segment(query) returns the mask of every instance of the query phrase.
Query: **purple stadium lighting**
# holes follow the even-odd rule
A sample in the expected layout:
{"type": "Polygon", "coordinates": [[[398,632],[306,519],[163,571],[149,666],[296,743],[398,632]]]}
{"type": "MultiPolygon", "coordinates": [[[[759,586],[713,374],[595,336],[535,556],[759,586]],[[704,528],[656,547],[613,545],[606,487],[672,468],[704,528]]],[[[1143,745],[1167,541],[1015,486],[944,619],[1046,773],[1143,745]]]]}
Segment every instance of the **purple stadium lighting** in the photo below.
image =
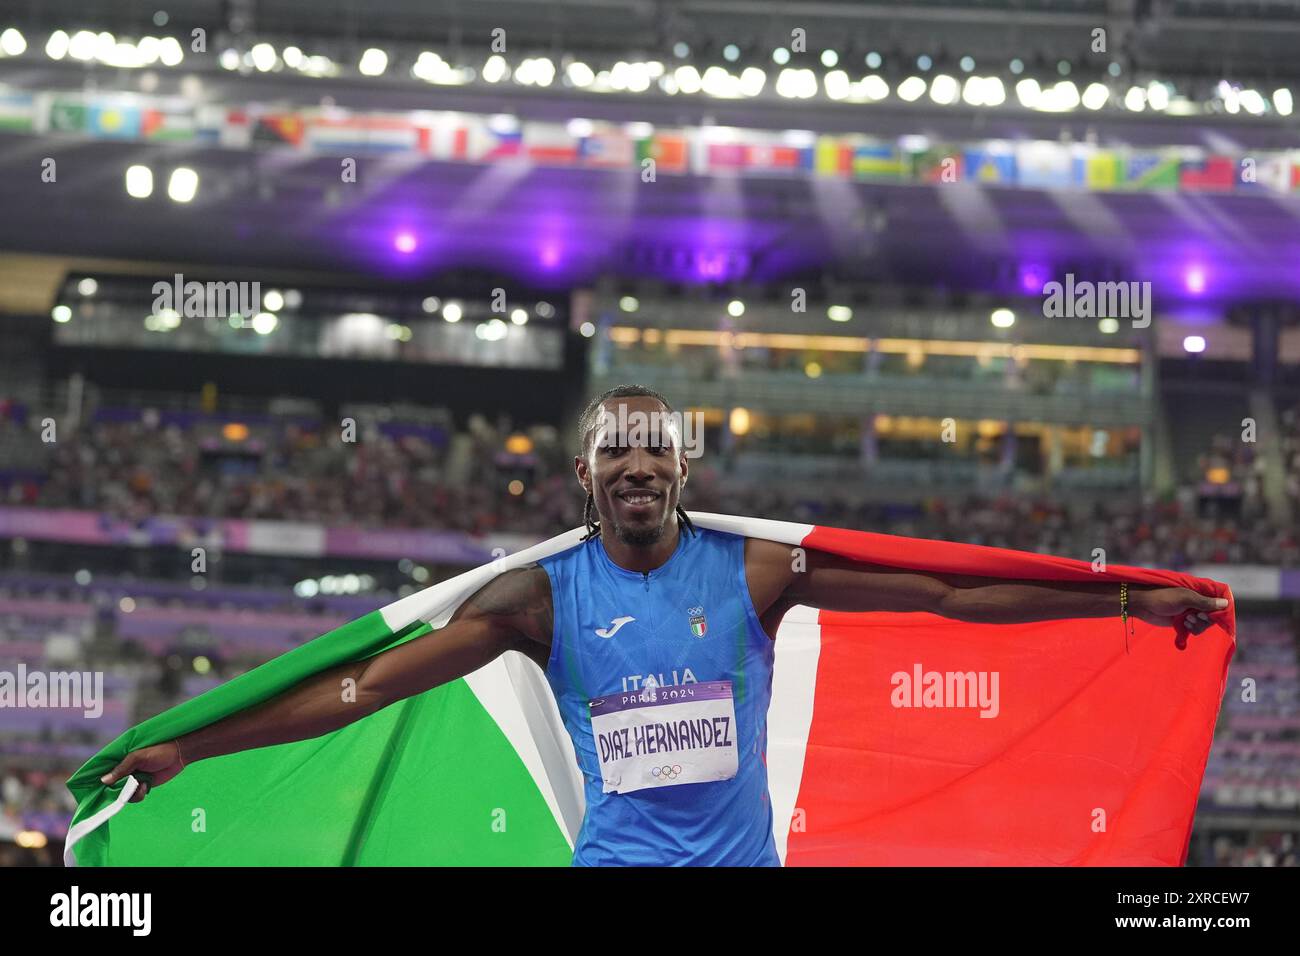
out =
{"type": "Polygon", "coordinates": [[[394,247],[399,253],[408,254],[414,252],[418,244],[416,237],[413,233],[407,230],[399,231],[394,237],[393,242],[394,247]]]}
{"type": "Polygon", "coordinates": [[[1187,268],[1184,274],[1184,283],[1187,291],[1194,295],[1200,295],[1205,291],[1206,285],[1206,279],[1204,269],[1199,266],[1192,266],[1187,268]]]}
{"type": "Polygon", "coordinates": [[[1042,294],[1045,281],[1044,276],[1047,271],[1036,265],[1021,266],[1019,273],[1019,282],[1021,290],[1027,294],[1037,295],[1042,294]]]}

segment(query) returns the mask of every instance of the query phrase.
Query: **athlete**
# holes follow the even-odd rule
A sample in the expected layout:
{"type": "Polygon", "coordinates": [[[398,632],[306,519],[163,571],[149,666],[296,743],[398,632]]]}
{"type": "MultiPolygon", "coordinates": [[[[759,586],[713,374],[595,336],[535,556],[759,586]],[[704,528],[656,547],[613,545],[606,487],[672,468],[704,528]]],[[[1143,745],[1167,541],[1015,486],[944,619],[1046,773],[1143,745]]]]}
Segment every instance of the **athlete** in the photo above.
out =
{"type": "MultiPolygon", "coordinates": [[[[584,779],[586,810],[572,860],[575,865],[779,865],[766,774],[766,716],[770,697],[775,637],[784,614],[796,604],[838,611],[930,612],[962,621],[1007,623],[1115,615],[1119,596],[1117,584],[988,583],[988,579],[905,573],[807,549],[799,562],[788,545],[695,528],[679,503],[688,475],[688,460],[668,402],[649,387],[622,385],[593,400],[581,417],[576,476],[585,493],[588,535],[580,545],[529,566],[502,573],[462,604],[446,626],[368,659],[321,672],[262,704],[166,743],[134,751],[101,780],[110,785],[136,770],[152,774],[152,787],[164,784],[194,761],[238,751],[316,737],[474,671],[508,650],[520,651],[544,671],[575,749],[584,779]],[[345,677],[355,679],[356,701],[345,702],[337,690],[345,677]]],[[[1130,594],[1130,614],[1165,627],[1181,617],[1192,634],[1209,627],[1208,613],[1228,603],[1181,588],[1134,587],[1130,594]]],[[[133,800],[143,799],[151,784],[143,782],[133,800]]]]}

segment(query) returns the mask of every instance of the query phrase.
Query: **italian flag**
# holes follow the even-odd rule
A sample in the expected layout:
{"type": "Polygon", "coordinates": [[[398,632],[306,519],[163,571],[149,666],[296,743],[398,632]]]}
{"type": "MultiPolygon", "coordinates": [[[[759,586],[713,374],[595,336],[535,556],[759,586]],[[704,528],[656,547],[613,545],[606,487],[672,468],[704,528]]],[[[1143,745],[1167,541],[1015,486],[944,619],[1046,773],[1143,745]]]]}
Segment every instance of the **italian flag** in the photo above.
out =
{"type": "MultiPolygon", "coordinates": [[[[890,570],[976,576],[988,581],[1121,582],[1190,588],[1231,602],[1196,636],[1132,619],[1126,636],[1116,607],[1114,617],[1004,625],[963,623],[926,613],[832,613],[801,607],[789,611],[778,633],[766,757],[778,850],[786,865],[1181,865],[1235,642],[1234,604],[1225,584],[1173,572],[1111,565],[1104,569],[1070,558],[760,519],[692,513],[696,526],[836,553],[890,570]]],[[[67,865],[568,865],[584,809],[581,775],[548,686],[535,664],[513,651],[466,677],[404,701],[323,737],[199,761],[137,805],[128,802],[138,783],[132,777],[106,788],[98,779],[133,750],[166,741],[264,701],[325,668],[367,657],[444,625],[461,603],[497,574],[576,546],[585,531],[576,529],[392,603],[128,730],[80,768],[67,784],[79,803],[64,851],[67,865]]]]}

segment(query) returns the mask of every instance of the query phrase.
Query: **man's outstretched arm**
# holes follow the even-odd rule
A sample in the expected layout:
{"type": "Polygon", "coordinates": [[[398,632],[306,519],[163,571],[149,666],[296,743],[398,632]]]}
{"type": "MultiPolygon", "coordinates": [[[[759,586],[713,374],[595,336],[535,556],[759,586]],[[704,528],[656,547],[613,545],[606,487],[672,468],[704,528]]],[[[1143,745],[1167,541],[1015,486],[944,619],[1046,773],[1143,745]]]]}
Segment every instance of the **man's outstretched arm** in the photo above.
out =
{"type": "MultiPolygon", "coordinates": [[[[796,562],[791,546],[750,538],[746,543],[746,566],[752,596],[761,614],[760,601],[768,601],[766,607],[787,607],[799,604],[835,611],[862,611],[929,612],[957,620],[981,623],[1019,623],[1055,619],[1117,616],[1120,610],[1118,582],[1050,582],[970,583],[979,579],[896,571],[850,560],[825,552],[805,548],[802,562],[796,562]]],[[[1227,607],[1227,600],[1205,596],[1186,588],[1159,588],[1135,584],[1129,586],[1129,613],[1151,623],[1170,626],[1181,616],[1190,632],[1198,633],[1210,625],[1208,613],[1227,607]]]]}
{"type": "MultiPolygon", "coordinates": [[[[536,565],[503,573],[462,604],[448,625],[362,661],[344,663],[308,678],[263,703],[168,742],[131,752],[101,781],[109,785],[136,771],[151,772],[156,787],[175,777],[189,763],[210,757],[322,736],[406,698],[469,674],[508,650],[532,651],[550,642],[552,612],[549,580],[545,571],[536,565]],[[343,694],[344,686],[354,687],[355,694],[343,694]]],[[[131,801],[143,800],[148,788],[143,785],[131,801]]]]}

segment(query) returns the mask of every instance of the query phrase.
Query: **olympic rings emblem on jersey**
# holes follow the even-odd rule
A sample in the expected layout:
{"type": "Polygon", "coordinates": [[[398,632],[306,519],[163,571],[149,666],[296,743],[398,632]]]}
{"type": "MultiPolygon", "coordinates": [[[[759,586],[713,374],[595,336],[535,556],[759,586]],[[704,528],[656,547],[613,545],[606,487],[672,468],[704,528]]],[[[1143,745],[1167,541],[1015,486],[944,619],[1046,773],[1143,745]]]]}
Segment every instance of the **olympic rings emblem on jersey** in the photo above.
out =
{"type": "Polygon", "coordinates": [[[657,767],[651,769],[652,776],[661,777],[665,779],[676,779],[681,773],[682,769],[680,765],[675,765],[671,766],[657,767]]]}
{"type": "Polygon", "coordinates": [[[687,612],[688,616],[693,617],[701,616],[704,614],[704,610],[702,606],[696,606],[688,609],[687,612]]]}

